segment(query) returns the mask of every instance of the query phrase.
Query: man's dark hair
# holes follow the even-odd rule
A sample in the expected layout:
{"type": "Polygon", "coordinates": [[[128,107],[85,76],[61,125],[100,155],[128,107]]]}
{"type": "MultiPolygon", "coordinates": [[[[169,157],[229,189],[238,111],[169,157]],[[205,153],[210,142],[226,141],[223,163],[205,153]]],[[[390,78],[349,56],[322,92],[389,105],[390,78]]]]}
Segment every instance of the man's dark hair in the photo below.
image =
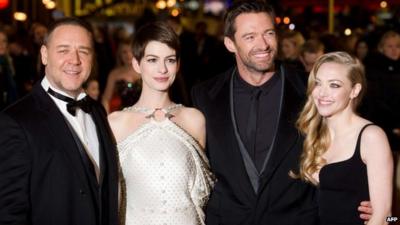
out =
{"type": "Polygon", "coordinates": [[[48,33],[45,38],[44,43],[45,44],[47,44],[49,40],[49,39],[56,28],[65,25],[71,25],[78,26],[84,29],[89,32],[92,46],[94,46],[93,31],[92,26],[87,22],[81,19],[74,17],[66,17],[62,18],[53,22],[48,28],[48,33]]]}
{"type": "Polygon", "coordinates": [[[148,43],[152,41],[157,41],[165,44],[176,51],[176,59],[179,60],[180,54],[180,49],[179,38],[173,29],[165,22],[158,21],[156,22],[152,22],[145,25],[138,29],[133,38],[132,45],[132,52],[136,60],[139,61],[142,59],[145,53],[145,49],[148,43]]]}
{"type": "Polygon", "coordinates": [[[271,5],[263,1],[259,0],[245,0],[241,1],[238,1],[233,4],[228,10],[225,15],[224,20],[224,36],[228,37],[233,40],[234,40],[234,35],[236,31],[235,22],[236,18],[240,15],[246,13],[265,13],[272,17],[272,22],[273,22],[275,26],[275,14],[274,10],[271,5]]]}

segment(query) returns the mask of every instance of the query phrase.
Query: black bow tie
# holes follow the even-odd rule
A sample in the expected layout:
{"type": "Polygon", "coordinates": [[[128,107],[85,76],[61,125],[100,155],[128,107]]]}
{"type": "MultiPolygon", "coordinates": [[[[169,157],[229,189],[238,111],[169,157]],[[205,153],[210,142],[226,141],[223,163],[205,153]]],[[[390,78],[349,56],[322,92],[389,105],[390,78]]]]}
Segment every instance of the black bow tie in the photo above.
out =
{"type": "Polygon", "coordinates": [[[76,114],[76,109],[79,108],[83,110],[84,112],[89,113],[91,112],[91,102],[89,98],[87,96],[82,99],[77,101],[72,98],[68,97],[56,92],[50,88],[48,89],[48,93],[57,98],[63,101],[67,102],[67,110],[71,115],[75,116],[76,114]]]}

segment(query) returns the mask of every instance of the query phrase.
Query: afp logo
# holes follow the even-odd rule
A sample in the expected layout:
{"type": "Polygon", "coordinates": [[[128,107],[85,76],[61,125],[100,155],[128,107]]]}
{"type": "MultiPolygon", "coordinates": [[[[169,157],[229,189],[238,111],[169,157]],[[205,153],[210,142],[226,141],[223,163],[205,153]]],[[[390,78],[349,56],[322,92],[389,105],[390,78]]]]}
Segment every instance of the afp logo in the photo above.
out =
{"type": "Polygon", "coordinates": [[[398,217],[390,216],[386,218],[386,222],[393,223],[397,222],[399,219],[398,217]]]}

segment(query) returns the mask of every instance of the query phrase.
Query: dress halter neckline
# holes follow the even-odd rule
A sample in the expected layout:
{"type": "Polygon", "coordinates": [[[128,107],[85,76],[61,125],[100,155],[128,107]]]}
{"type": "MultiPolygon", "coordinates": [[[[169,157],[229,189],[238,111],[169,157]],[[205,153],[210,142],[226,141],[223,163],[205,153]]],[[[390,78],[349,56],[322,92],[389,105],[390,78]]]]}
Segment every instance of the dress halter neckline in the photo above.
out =
{"type": "Polygon", "coordinates": [[[124,110],[142,113],[146,115],[146,118],[153,118],[155,117],[155,113],[156,111],[160,111],[164,112],[166,118],[170,118],[174,116],[170,113],[176,109],[182,107],[182,104],[173,104],[163,108],[150,108],[134,106],[129,107],[124,110]]]}

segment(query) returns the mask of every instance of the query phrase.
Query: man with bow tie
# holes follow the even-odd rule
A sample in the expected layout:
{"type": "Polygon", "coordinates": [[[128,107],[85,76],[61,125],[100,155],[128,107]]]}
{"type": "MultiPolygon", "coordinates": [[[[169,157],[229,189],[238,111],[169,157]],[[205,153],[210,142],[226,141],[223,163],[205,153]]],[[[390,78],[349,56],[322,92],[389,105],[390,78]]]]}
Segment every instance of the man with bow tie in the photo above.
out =
{"type": "Polygon", "coordinates": [[[94,52],[93,45],[93,35],[89,24],[75,18],[64,18],[51,25],[44,44],[41,48],[42,62],[45,66],[45,76],[41,82],[37,83],[30,94],[0,113],[0,224],[65,225],[118,225],[118,172],[116,151],[104,109],[98,103],[86,96],[81,85],[87,80],[92,68],[94,52]]]}

